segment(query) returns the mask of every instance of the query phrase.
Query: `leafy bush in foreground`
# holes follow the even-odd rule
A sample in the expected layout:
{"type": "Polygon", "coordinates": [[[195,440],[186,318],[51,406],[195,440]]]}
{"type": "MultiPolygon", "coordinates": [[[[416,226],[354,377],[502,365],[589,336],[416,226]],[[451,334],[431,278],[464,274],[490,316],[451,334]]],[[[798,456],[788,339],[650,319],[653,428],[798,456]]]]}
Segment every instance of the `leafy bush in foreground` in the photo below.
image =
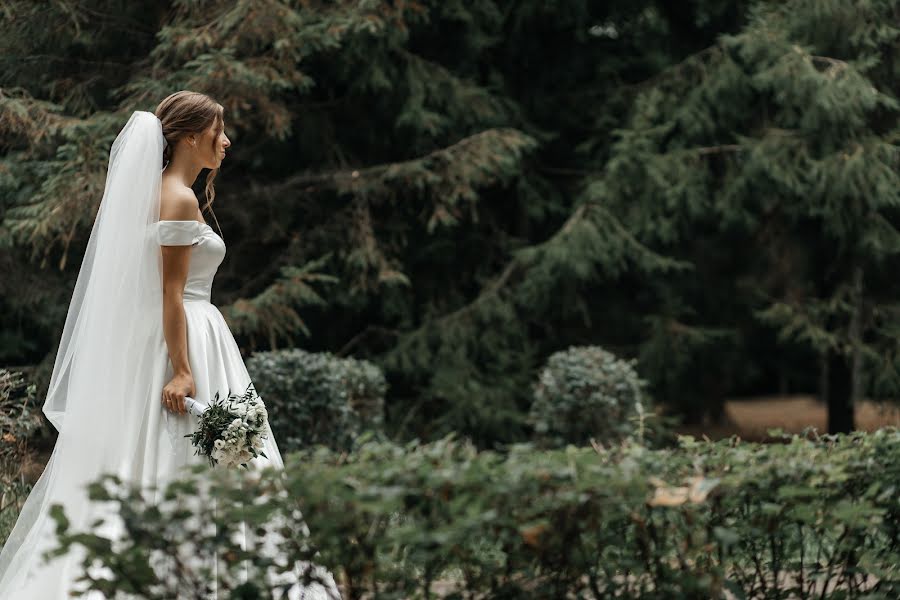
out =
{"type": "MultiPolygon", "coordinates": [[[[209,493],[218,499],[218,514],[203,514],[202,526],[215,522],[228,532],[241,514],[256,528],[289,536],[281,549],[290,560],[279,568],[289,570],[295,560],[315,559],[345,581],[346,598],[426,598],[438,578],[459,597],[522,598],[723,598],[728,591],[738,598],[900,598],[900,430],[808,440],[795,436],[783,444],[759,445],[736,441],[700,442],[684,436],[679,449],[653,450],[632,443],[608,450],[570,447],[540,452],[527,445],[512,446],[506,454],[479,451],[450,437],[426,445],[367,442],[349,456],[321,449],[290,455],[283,474],[265,472],[259,480],[233,473],[215,473],[209,493]],[[308,525],[312,535],[293,538],[308,525]]],[[[167,598],[182,583],[154,578],[155,594],[132,586],[147,579],[146,558],[151,551],[172,556],[185,540],[220,555],[235,573],[243,559],[251,567],[242,598],[271,597],[259,569],[271,565],[251,546],[246,550],[192,523],[190,512],[177,508],[196,494],[195,484],[179,484],[168,491],[174,501],[158,509],[129,494],[111,492],[104,496],[119,503],[130,535],[114,553],[96,539],[62,536],[63,546],[79,543],[111,570],[114,579],[108,588],[140,592],[147,598],[167,598]]]]}

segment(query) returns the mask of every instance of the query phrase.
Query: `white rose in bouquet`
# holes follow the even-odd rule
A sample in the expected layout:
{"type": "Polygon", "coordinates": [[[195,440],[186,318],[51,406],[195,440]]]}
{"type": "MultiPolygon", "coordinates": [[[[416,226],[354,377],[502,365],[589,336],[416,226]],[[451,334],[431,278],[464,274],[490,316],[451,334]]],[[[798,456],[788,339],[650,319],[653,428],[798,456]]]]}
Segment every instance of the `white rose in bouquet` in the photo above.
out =
{"type": "Polygon", "coordinates": [[[230,394],[224,399],[220,399],[217,391],[213,401],[208,405],[204,405],[190,398],[191,413],[198,416],[198,429],[187,437],[191,437],[191,442],[197,449],[195,453],[207,456],[211,465],[234,466],[246,466],[249,461],[258,456],[268,458],[263,451],[263,439],[267,438],[267,411],[263,402],[256,394],[251,383],[243,395],[230,394]]]}

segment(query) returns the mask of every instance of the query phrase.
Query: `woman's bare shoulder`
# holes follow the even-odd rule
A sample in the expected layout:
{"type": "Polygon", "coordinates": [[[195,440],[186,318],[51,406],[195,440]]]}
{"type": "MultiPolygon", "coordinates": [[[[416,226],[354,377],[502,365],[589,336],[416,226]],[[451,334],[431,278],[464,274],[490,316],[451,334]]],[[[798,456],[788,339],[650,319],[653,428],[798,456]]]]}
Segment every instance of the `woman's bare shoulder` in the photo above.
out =
{"type": "Polygon", "coordinates": [[[194,191],[182,185],[170,184],[162,183],[160,197],[160,220],[197,220],[197,216],[199,212],[199,204],[194,191]]]}

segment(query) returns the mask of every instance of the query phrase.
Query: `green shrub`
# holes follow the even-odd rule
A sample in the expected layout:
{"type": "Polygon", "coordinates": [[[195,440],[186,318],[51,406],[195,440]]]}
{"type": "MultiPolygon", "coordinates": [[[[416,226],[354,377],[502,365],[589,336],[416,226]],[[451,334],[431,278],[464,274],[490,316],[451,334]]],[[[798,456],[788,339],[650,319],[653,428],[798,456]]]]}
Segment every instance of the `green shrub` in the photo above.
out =
{"type": "Polygon", "coordinates": [[[27,382],[21,372],[14,372],[4,369],[0,369],[0,443],[0,459],[4,460],[10,456],[17,457],[21,455],[22,444],[40,430],[43,425],[40,408],[36,403],[36,385],[27,382]]]}
{"type": "Polygon", "coordinates": [[[345,598],[427,598],[438,580],[449,597],[486,597],[503,599],[590,598],[898,598],[900,589],[900,429],[806,440],[796,435],[784,444],[747,444],[737,439],[703,443],[683,436],[680,449],[652,450],[633,442],[601,451],[589,447],[536,451],[532,445],[512,446],[507,454],[476,449],[449,437],[424,445],[368,442],[349,455],[320,448],[288,455],[284,473],[264,472],[259,480],[240,471],[214,473],[207,491],[196,479],[170,487],[166,501],[157,508],[126,492],[101,492],[98,497],[117,501],[129,527],[129,537],[115,549],[92,536],[62,535],[62,549],[78,543],[113,573],[113,585],[151,600],[192,594],[191,582],[202,582],[208,574],[195,572],[186,564],[183,548],[223,556],[229,572],[219,574],[231,587],[242,562],[249,565],[244,597],[273,597],[260,573],[272,566],[253,543],[245,549],[229,540],[239,518],[247,518],[250,530],[277,537],[287,562],[313,559],[345,582],[345,598]],[[147,562],[153,551],[171,557],[180,578],[158,575],[147,562]],[[306,530],[308,536],[284,542],[278,532],[306,530]],[[188,503],[205,513],[192,521],[188,503]],[[209,515],[207,498],[215,497],[218,509],[209,515]],[[206,525],[216,522],[219,535],[206,525]]]}
{"type": "Polygon", "coordinates": [[[42,414],[35,401],[36,386],[26,381],[22,373],[0,369],[0,540],[5,541],[17,519],[21,506],[31,489],[33,483],[22,469],[30,449],[30,439],[43,429],[42,414]]]}
{"type": "Polygon", "coordinates": [[[643,418],[650,413],[648,400],[644,392],[647,384],[638,375],[634,367],[635,361],[624,360],[597,346],[571,347],[551,355],[539,375],[539,379],[534,389],[534,400],[530,409],[529,418],[538,440],[557,445],[568,443],[585,444],[592,438],[601,443],[614,443],[630,436],[642,437],[643,418]]]}
{"type": "Polygon", "coordinates": [[[369,361],[337,357],[329,353],[311,353],[298,348],[280,351],[260,352],[253,355],[246,362],[257,391],[266,404],[273,433],[283,453],[321,443],[333,449],[344,450],[351,448],[356,437],[366,429],[379,430],[383,427],[384,398],[386,391],[386,381],[380,369],[369,361]]]}

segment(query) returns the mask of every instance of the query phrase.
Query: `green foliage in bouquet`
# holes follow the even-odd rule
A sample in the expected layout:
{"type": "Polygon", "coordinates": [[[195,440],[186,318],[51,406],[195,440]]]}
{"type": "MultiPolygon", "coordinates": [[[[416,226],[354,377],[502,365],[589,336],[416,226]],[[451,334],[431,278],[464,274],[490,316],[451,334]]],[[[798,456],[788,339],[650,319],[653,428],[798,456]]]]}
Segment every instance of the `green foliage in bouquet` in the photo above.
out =
{"type": "Polygon", "coordinates": [[[256,412],[251,416],[247,414],[247,406],[264,407],[251,382],[244,392],[239,395],[230,391],[226,397],[220,398],[218,390],[205,411],[199,416],[197,429],[191,434],[184,436],[191,438],[191,444],[196,447],[195,454],[205,455],[212,467],[220,462],[239,464],[246,467],[246,462],[259,455],[268,458],[263,451],[256,449],[260,444],[259,437],[267,435],[265,426],[266,418],[265,412],[256,412]],[[245,450],[232,456],[231,452],[234,448],[245,450]]]}
{"type": "Polygon", "coordinates": [[[110,568],[110,580],[93,582],[94,588],[136,593],[149,600],[189,596],[208,574],[196,572],[184,559],[188,548],[225,557],[222,591],[234,590],[232,578],[244,561],[249,568],[244,597],[279,597],[259,576],[259,570],[272,565],[254,539],[245,550],[230,537],[241,517],[258,536],[273,536],[285,558],[275,567],[283,571],[308,559],[331,570],[343,585],[345,598],[432,598],[440,586],[442,597],[515,599],[578,598],[757,598],[884,599],[900,597],[900,429],[865,434],[787,438],[780,444],[752,444],[733,439],[711,442],[682,437],[680,447],[654,451],[630,442],[606,449],[586,447],[537,451],[531,444],[512,445],[507,452],[481,451],[450,436],[429,444],[368,441],[349,454],[320,447],[288,455],[283,473],[267,470],[259,476],[240,470],[207,470],[212,477],[173,482],[159,506],[121,490],[97,495],[118,504],[129,535],[112,547],[101,537],[62,530],[61,547],[85,546],[85,559],[110,568]],[[159,552],[173,566],[167,574],[152,569],[148,557],[159,552]],[[216,497],[217,511],[210,515],[206,498],[216,497]]]}
{"type": "Polygon", "coordinates": [[[312,353],[296,348],[285,350],[254,353],[246,362],[248,370],[261,393],[265,396],[274,435],[284,452],[319,444],[325,445],[338,450],[351,448],[356,437],[367,429],[381,430],[383,421],[384,401],[387,385],[382,371],[369,361],[339,357],[329,353],[312,353]]]}
{"type": "Polygon", "coordinates": [[[551,355],[541,372],[534,390],[534,401],[531,407],[529,417],[538,439],[553,444],[585,444],[592,438],[601,443],[615,442],[629,436],[643,437],[644,418],[651,412],[648,398],[644,391],[647,385],[639,376],[635,368],[636,361],[622,360],[599,346],[569,347],[551,355]]]}

